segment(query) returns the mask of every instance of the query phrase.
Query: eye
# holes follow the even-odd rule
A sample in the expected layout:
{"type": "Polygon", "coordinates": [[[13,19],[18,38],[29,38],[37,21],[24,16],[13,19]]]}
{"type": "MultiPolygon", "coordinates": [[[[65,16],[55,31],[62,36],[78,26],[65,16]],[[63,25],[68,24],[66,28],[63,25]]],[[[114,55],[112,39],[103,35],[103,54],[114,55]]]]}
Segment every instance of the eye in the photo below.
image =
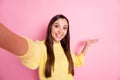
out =
{"type": "Polygon", "coordinates": [[[57,28],[60,27],[58,25],[54,25],[56,29],[57,28]]]}
{"type": "Polygon", "coordinates": [[[65,27],[62,28],[65,30],[67,30],[69,28],[65,26],[65,27]]]}

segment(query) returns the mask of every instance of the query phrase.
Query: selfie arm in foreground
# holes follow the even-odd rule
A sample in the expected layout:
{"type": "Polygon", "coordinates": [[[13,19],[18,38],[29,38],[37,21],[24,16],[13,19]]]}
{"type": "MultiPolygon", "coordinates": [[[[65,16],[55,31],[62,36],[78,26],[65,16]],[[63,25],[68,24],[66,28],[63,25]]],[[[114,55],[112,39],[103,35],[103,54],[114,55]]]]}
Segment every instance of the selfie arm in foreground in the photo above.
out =
{"type": "Polygon", "coordinates": [[[0,24],[0,48],[6,49],[8,51],[14,54],[19,56],[23,55],[27,52],[28,46],[26,40],[20,36],[9,30],[6,26],[1,23],[0,24]]]}

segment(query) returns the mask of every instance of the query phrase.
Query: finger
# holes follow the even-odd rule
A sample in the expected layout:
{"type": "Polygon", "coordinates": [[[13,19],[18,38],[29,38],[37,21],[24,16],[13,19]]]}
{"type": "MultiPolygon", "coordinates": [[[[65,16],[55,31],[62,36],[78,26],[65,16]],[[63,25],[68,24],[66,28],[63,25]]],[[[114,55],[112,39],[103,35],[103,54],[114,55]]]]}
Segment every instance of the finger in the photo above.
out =
{"type": "Polygon", "coordinates": [[[95,43],[99,41],[99,39],[93,39],[91,40],[87,40],[87,44],[91,44],[95,43]]]}
{"type": "Polygon", "coordinates": [[[94,43],[98,42],[100,40],[98,39],[94,39],[93,42],[94,43]]]}

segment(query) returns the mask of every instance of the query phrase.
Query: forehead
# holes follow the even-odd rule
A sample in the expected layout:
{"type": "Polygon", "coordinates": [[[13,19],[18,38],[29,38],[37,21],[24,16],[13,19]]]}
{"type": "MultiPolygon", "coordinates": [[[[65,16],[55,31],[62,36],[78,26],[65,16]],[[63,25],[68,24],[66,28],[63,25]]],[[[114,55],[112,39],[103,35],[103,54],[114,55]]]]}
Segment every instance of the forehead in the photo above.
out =
{"type": "Polygon", "coordinates": [[[52,24],[61,24],[68,25],[68,23],[66,19],[61,18],[57,20],[52,24]]]}

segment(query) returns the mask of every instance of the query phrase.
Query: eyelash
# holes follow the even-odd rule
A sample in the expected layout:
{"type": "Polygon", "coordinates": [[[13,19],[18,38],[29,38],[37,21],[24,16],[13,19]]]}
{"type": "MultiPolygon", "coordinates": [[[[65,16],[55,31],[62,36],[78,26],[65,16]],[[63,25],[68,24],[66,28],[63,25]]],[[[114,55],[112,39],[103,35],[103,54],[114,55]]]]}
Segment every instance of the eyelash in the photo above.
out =
{"type": "MultiPolygon", "coordinates": [[[[60,26],[58,25],[53,25],[57,28],[60,26]]],[[[67,28],[65,27],[62,28],[65,30],[67,30],[67,28]]]]}
{"type": "Polygon", "coordinates": [[[66,27],[62,28],[66,30],[67,28],[66,27]]]}
{"type": "Polygon", "coordinates": [[[56,29],[58,26],[59,25],[55,25],[56,29]]]}

